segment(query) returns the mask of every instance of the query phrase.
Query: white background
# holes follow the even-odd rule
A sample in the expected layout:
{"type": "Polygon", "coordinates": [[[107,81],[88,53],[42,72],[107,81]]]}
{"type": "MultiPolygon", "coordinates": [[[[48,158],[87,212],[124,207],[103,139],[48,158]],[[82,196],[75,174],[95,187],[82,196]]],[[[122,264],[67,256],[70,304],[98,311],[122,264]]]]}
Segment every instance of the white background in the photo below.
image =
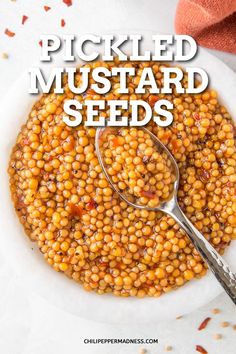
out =
{"type": "MultiPolygon", "coordinates": [[[[132,327],[125,325],[111,325],[93,322],[73,316],[50,305],[33,293],[26,293],[13,271],[5,261],[11,251],[0,248],[0,354],[82,354],[139,353],[141,346],[137,345],[83,345],[83,338],[159,338],[159,344],[145,346],[150,354],[164,353],[166,344],[173,346],[173,353],[184,354],[195,353],[195,345],[200,344],[208,350],[209,354],[235,354],[236,334],[231,325],[236,324],[235,308],[227,297],[223,294],[203,308],[181,319],[163,323],[151,323],[147,325],[138,324],[132,327]],[[206,330],[201,332],[197,331],[197,327],[207,315],[213,317],[206,330]],[[212,315],[210,310],[216,307],[221,308],[221,313],[217,315],[212,315]],[[231,326],[227,328],[220,328],[221,321],[229,321],[231,326]],[[217,342],[214,338],[215,333],[221,333],[224,337],[217,342]]],[[[174,17],[177,0],[73,0],[73,6],[68,8],[61,0],[18,0],[14,2],[10,0],[0,0],[0,52],[6,52],[10,55],[8,60],[0,59],[0,98],[5,93],[17,77],[25,70],[39,60],[40,48],[38,44],[40,33],[75,33],[98,32],[116,29],[136,29],[140,28],[172,33],[174,32],[174,17]],[[13,39],[4,35],[5,28],[17,33],[13,39]],[[30,17],[23,27],[21,22],[22,14],[30,17]],[[64,29],[60,28],[60,22],[63,17],[67,23],[64,29]],[[52,7],[47,14],[43,9],[44,4],[52,7]]],[[[220,58],[236,71],[236,61],[233,55],[217,52],[212,52],[220,58]]],[[[7,237],[2,229],[0,237],[7,237]]]]}

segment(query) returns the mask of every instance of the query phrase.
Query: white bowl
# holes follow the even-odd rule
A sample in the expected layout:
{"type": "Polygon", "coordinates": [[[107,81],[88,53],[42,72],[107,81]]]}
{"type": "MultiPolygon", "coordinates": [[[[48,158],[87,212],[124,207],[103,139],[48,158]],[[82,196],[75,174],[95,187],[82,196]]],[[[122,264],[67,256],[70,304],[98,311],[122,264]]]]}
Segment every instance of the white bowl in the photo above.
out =
{"type": "MultiPolygon", "coordinates": [[[[0,179],[0,194],[1,198],[0,213],[1,246],[7,260],[16,272],[25,286],[43,297],[51,303],[76,315],[97,321],[117,323],[157,322],[174,318],[178,315],[182,315],[190,312],[207,303],[223,291],[222,289],[210,272],[200,280],[193,280],[177,290],[164,295],[159,298],[121,298],[110,295],[98,295],[94,293],[88,293],[77,283],[54,271],[46,264],[41,253],[37,250],[37,246],[26,237],[16,215],[10,198],[7,168],[11,150],[21,126],[25,122],[33,104],[39,97],[28,95],[29,79],[27,71],[18,80],[2,101],[0,107],[0,158],[1,162],[0,179]]],[[[236,82],[236,75],[228,67],[205,50],[200,49],[196,58],[186,65],[202,67],[208,72],[211,79],[211,84],[218,92],[223,102],[232,115],[236,118],[235,94],[236,82]]],[[[233,242],[227,250],[224,256],[235,271],[236,269],[236,242],[233,242]]],[[[149,49],[151,45],[151,32],[140,31],[139,33],[145,33],[144,49],[149,49]]],[[[128,45],[125,49],[129,52],[128,45]]]]}

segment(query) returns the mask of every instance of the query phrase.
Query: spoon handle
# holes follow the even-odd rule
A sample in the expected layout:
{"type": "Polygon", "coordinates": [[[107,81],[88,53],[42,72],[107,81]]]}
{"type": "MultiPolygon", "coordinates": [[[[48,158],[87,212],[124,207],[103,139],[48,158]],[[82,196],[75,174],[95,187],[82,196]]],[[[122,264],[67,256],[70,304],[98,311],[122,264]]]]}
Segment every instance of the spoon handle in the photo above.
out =
{"type": "Polygon", "coordinates": [[[229,266],[220,255],[214,248],[205,238],[193,225],[188,219],[182,211],[177,203],[176,203],[171,211],[169,209],[168,213],[181,227],[188,235],[190,239],[194,246],[207,264],[219,282],[235,304],[236,304],[236,275],[231,271],[229,266]]]}

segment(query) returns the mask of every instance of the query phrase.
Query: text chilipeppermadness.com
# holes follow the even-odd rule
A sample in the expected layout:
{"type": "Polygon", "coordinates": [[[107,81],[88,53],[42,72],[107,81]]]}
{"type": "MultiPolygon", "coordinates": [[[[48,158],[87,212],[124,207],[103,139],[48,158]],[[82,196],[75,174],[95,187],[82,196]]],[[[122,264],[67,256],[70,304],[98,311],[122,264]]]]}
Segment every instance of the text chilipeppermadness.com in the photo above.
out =
{"type": "Polygon", "coordinates": [[[158,339],[144,338],[101,338],[86,338],[83,340],[84,344],[140,344],[158,344],[159,340],[158,339]]]}

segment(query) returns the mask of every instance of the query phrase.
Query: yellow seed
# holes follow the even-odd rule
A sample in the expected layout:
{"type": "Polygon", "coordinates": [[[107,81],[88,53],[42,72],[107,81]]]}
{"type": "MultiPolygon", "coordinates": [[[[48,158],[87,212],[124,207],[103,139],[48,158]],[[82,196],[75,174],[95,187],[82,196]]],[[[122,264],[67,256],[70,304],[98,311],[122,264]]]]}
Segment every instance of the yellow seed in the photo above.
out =
{"type": "Polygon", "coordinates": [[[145,348],[141,348],[139,352],[139,354],[147,354],[147,350],[145,348]]]}
{"type": "Polygon", "coordinates": [[[165,348],[166,353],[167,352],[172,351],[173,347],[169,345],[166,345],[165,348]]]}
{"type": "Polygon", "coordinates": [[[214,308],[213,310],[212,308],[212,313],[215,314],[217,314],[221,312],[220,309],[216,308],[214,308]]]}
{"type": "Polygon", "coordinates": [[[52,240],[53,238],[53,232],[49,231],[46,231],[45,234],[45,238],[48,240],[52,240]]]}
{"type": "Polygon", "coordinates": [[[6,52],[2,52],[1,54],[1,58],[4,59],[8,59],[9,57],[9,56],[6,52]]]}
{"type": "Polygon", "coordinates": [[[34,178],[30,178],[28,184],[29,184],[29,188],[34,190],[37,189],[38,185],[38,180],[34,178]]]}
{"type": "Polygon", "coordinates": [[[163,269],[161,268],[157,268],[155,272],[156,277],[159,279],[163,279],[165,275],[165,273],[163,269]]]}
{"type": "Polygon", "coordinates": [[[123,280],[121,276],[119,276],[115,278],[114,281],[116,285],[121,286],[123,285],[123,280]]]}
{"type": "Polygon", "coordinates": [[[61,218],[59,213],[58,212],[54,212],[52,217],[53,221],[53,222],[58,223],[60,222],[61,218]]]}
{"type": "Polygon", "coordinates": [[[184,273],[184,276],[186,280],[190,280],[194,277],[194,273],[192,271],[188,270],[187,269],[184,273]]]}
{"type": "Polygon", "coordinates": [[[56,104],[52,103],[48,103],[46,106],[46,111],[51,114],[56,113],[54,112],[58,109],[57,108],[56,104]]]}
{"type": "Polygon", "coordinates": [[[65,185],[65,188],[69,190],[73,188],[73,184],[72,181],[68,181],[70,180],[66,181],[64,185],[65,185]]]}
{"type": "Polygon", "coordinates": [[[61,246],[61,250],[66,252],[69,248],[69,243],[65,241],[66,242],[62,242],[60,248],[61,246]]]}
{"type": "Polygon", "coordinates": [[[222,335],[220,334],[215,334],[214,337],[215,340],[218,340],[222,339],[222,335]]]}
{"type": "Polygon", "coordinates": [[[224,328],[229,327],[230,323],[229,325],[229,322],[225,321],[221,323],[221,327],[224,328]]]}
{"type": "Polygon", "coordinates": [[[64,272],[68,269],[68,265],[65,263],[60,263],[59,265],[59,269],[64,272]]]}

